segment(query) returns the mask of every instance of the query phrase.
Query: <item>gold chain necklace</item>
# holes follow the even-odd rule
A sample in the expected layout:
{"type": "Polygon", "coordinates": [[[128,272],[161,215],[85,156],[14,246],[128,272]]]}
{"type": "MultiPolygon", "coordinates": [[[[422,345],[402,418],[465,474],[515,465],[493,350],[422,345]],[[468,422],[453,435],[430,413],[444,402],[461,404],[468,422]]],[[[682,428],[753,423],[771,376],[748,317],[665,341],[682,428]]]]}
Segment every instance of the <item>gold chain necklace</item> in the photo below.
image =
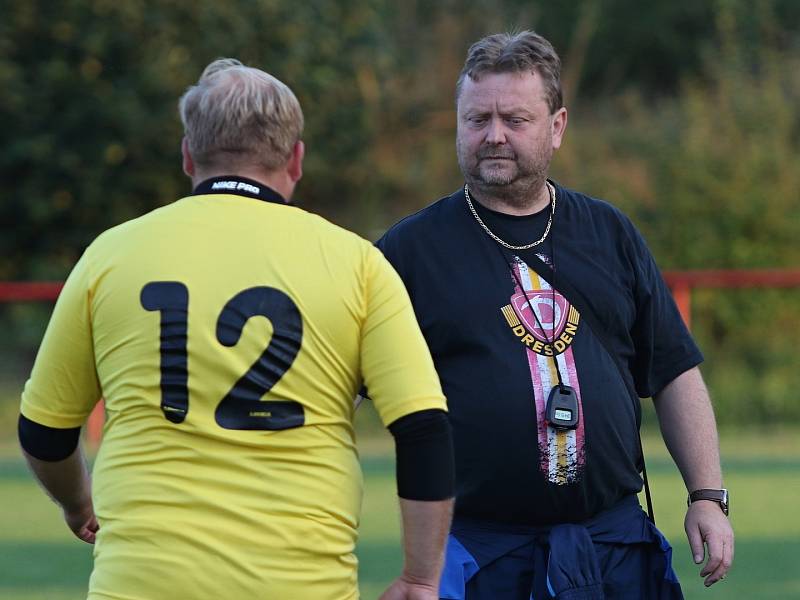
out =
{"type": "Polygon", "coordinates": [[[545,182],[550,196],[551,210],[546,228],[541,238],[536,241],[526,245],[516,246],[507,243],[492,232],[480,217],[474,207],[470,197],[468,185],[464,186],[465,197],[471,212],[479,224],[492,239],[501,245],[511,250],[526,250],[541,244],[549,234],[552,225],[556,204],[556,197],[554,188],[550,182],[545,182]]]}

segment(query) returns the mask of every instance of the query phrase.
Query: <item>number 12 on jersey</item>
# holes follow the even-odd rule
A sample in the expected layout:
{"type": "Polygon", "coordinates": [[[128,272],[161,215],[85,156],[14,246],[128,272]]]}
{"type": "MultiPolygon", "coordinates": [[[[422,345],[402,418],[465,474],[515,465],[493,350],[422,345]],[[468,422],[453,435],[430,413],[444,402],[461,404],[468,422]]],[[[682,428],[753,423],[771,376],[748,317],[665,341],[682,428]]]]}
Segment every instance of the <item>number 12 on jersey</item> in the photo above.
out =
{"type": "MultiPolygon", "coordinates": [[[[237,344],[247,321],[254,316],[264,316],[271,321],[273,328],[272,337],[264,351],[218,404],[215,413],[215,421],[222,428],[236,430],[280,430],[298,427],[304,425],[304,409],[300,403],[293,401],[261,401],[262,397],[276,384],[291,367],[301,347],[303,334],[302,318],[294,301],[286,294],[275,288],[263,286],[245,289],[229,299],[217,318],[216,337],[220,344],[230,348],[237,344]]],[[[142,288],[140,300],[144,310],[160,312],[160,340],[161,408],[166,418],[173,423],[183,423],[189,411],[188,371],[188,328],[189,292],[183,282],[149,282],[142,288]]]]}

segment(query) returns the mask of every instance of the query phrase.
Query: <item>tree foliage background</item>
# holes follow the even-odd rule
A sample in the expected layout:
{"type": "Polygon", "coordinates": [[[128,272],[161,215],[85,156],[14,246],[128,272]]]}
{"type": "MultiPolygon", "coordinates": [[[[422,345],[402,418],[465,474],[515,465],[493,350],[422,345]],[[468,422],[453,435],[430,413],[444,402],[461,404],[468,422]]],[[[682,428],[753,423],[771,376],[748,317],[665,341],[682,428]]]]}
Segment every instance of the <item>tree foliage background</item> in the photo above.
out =
{"type": "MultiPolygon", "coordinates": [[[[0,174],[2,178],[0,280],[63,279],[86,245],[102,230],[180,197],[190,189],[180,167],[177,99],[213,58],[230,55],[273,74],[293,87],[306,114],[306,173],[296,193],[299,204],[374,239],[392,222],[456,188],[461,182],[455,159],[453,86],[469,45],[485,33],[533,28],[552,40],[564,60],[563,78],[570,118],[566,141],[556,158],[552,175],[567,186],[613,201],[631,215],[649,242],[663,269],[797,267],[800,259],[800,3],[793,0],[656,0],[588,0],[556,3],[539,0],[351,0],[295,2],[284,0],[163,0],[0,0],[0,174]]],[[[792,332],[800,331],[800,290],[706,291],[694,294],[694,327],[708,358],[706,370],[721,421],[742,422],[800,418],[792,390],[800,389],[800,370],[792,332]]],[[[16,382],[34,354],[50,307],[20,304],[1,307],[3,372],[16,382]]]]}

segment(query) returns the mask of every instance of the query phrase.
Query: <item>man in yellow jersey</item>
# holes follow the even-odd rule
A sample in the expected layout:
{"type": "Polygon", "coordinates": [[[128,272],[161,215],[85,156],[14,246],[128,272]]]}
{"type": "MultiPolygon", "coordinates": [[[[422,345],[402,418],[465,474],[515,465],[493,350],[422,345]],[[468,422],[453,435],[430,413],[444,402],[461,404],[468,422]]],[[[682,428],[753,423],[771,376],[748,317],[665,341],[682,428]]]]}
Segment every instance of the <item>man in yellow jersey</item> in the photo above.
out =
{"type": "Polygon", "coordinates": [[[366,384],[378,412],[396,439],[398,491],[404,527],[405,570],[383,595],[386,600],[438,598],[438,582],[453,496],[452,444],[441,387],[403,285],[381,253],[366,241],[288,203],[303,170],[302,113],[293,92],[274,77],[229,58],[213,62],[179,102],[184,127],[183,168],[194,184],[192,195],[103,233],[89,246],[69,277],[59,299],[22,398],[19,432],[21,445],[35,475],[62,509],[68,526],[80,538],[95,545],[89,599],[357,599],[356,543],[362,481],[354,440],[352,398],[366,384]],[[77,441],[80,428],[101,396],[105,399],[106,423],[91,482],[77,441]]]}

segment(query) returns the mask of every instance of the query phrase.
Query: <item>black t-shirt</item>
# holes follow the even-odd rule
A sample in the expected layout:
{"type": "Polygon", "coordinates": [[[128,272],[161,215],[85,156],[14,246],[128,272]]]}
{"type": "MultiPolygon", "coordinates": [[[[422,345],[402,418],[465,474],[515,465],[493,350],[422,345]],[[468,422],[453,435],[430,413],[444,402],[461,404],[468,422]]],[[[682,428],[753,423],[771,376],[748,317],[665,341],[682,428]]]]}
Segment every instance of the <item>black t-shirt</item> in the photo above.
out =
{"type": "MultiPolygon", "coordinates": [[[[640,491],[642,485],[637,430],[640,422],[639,401],[628,391],[633,386],[640,397],[651,397],[681,373],[703,361],[640,234],[620,211],[606,203],[556,185],[557,203],[551,234],[535,250],[546,264],[555,264],[555,290],[511,251],[502,251],[473,218],[462,189],[397,223],[377,243],[405,282],[447,396],[454,438],[457,468],[456,516],[521,524],[538,525],[583,520],[614,504],[623,496],[640,491]],[[558,379],[552,355],[554,348],[562,381],[576,390],[579,401],[579,427],[567,432],[549,427],[543,415],[547,398],[558,379]],[[578,309],[558,292],[558,281],[568,281],[581,297],[574,302],[591,307],[628,382],[578,309]]],[[[531,216],[516,217],[494,212],[474,203],[482,219],[496,235],[515,246],[537,240],[545,230],[549,208],[531,216]]]]}

